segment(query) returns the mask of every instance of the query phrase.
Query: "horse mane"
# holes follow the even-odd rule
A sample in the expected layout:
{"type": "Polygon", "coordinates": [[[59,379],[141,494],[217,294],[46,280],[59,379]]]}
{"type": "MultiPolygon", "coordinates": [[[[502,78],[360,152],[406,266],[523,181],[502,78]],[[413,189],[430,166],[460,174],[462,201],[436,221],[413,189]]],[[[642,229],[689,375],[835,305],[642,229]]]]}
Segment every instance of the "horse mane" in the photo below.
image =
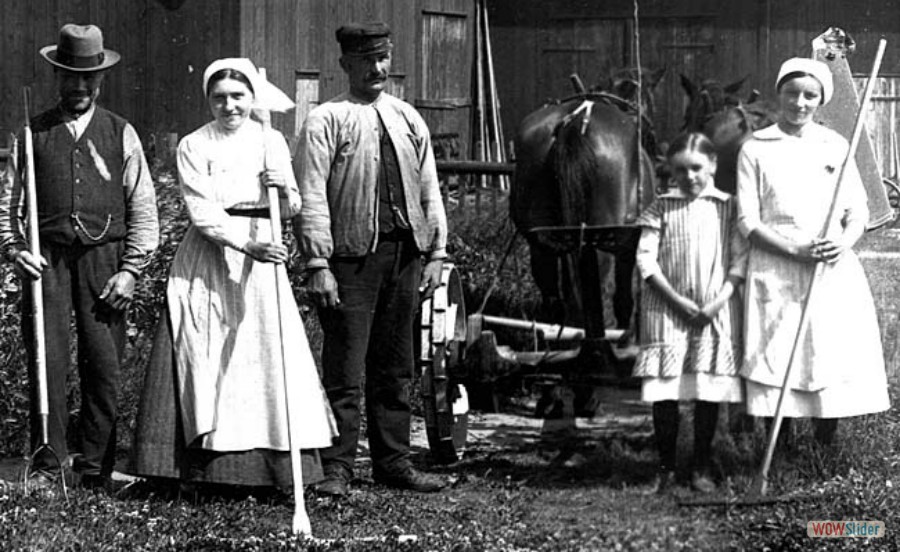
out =
{"type": "MultiPolygon", "coordinates": [[[[622,156],[597,155],[589,130],[593,124],[596,133],[598,121],[591,118],[592,111],[598,107],[617,107],[614,103],[603,102],[598,105],[583,103],[559,122],[553,129],[553,141],[547,156],[547,163],[552,165],[551,172],[555,177],[560,200],[561,223],[571,227],[589,221],[588,210],[597,199],[589,196],[602,180],[615,177],[617,169],[610,169],[609,164],[622,156]]],[[[642,154],[646,150],[640,147],[634,148],[637,136],[632,134],[633,142],[626,147],[633,152],[632,163],[640,163],[642,154]]],[[[624,130],[618,125],[613,125],[608,131],[613,132],[624,130]]]]}

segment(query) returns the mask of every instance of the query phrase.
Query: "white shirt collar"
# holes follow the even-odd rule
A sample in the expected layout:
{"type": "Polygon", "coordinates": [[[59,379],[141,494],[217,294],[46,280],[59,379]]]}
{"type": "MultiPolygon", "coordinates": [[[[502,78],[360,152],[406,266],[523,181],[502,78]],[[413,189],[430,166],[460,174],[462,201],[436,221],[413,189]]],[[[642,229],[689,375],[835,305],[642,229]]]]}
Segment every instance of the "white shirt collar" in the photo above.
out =
{"type": "Polygon", "coordinates": [[[85,113],[75,119],[70,115],[63,112],[64,116],[66,120],[65,124],[75,141],[79,140],[92,119],[95,110],[96,104],[92,103],[89,109],[85,113]]]}
{"type": "MultiPolygon", "coordinates": [[[[732,196],[726,192],[718,189],[712,184],[708,184],[700,193],[697,199],[702,198],[708,198],[723,201],[728,201],[732,196]]],[[[676,185],[674,185],[665,193],[660,197],[683,199],[691,199],[676,185]]]]}
{"type": "Polygon", "coordinates": [[[753,137],[762,140],[777,140],[794,138],[813,139],[823,137],[827,135],[826,128],[819,124],[811,121],[804,129],[803,136],[796,136],[785,133],[776,123],[753,132],[753,137]]]}

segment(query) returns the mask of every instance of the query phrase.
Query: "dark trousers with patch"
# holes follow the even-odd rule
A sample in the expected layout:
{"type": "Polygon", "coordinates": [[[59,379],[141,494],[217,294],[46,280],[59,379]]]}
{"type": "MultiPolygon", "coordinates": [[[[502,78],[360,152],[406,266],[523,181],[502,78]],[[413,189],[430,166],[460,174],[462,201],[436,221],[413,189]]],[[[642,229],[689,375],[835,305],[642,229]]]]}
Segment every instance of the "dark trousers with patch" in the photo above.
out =
{"type": "Polygon", "coordinates": [[[364,384],[368,434],[374,471],[378,473],[392,473],[405,469],[409,464],[410,430],[410,408],[409,397],[414,367],[413,334],[414,315],[417,310],[421,263],[418,251],[411,237],[400,239],[381,239],[375,252],[361,258],[332,258],[331,269],[337,281],[341,304],[335,308],[319,308],[319,314],[324,333],[323,358],[323,383],[340,431],[333,446],[320,451],[326,474],[339,470],[351,475],[359,437],[362,389],[364,384]]]}
{"type": "MultiPolygon", "coordinates": [[[[121,242],[96,246],[43,244],[42,253],[48,262],[41,279],[44,315],[48,403],[48,440],[63,462],[68,454],[66,434],[69,412],[66,393],[66,382],[70,367],[71,319],[74,310],[78,369],[81,397],[77,450],[80,454],[74,466],[75,470],[87,475],[109,475],[112,471],[115,459],[118,380],[121,360],[125,342],[125,313],[112,309],[98,298],[109,278],[117,272],[122,248],[121,242]]],[[[33,349],[32,301],[30,291],[25,294],[22,324],[30,360],[31,422],[32,448],[41,442],[41,427],[33,349]]],[[[42,455],[35,461],[35,467],[54,467],[48,455],[42,455]]]]}

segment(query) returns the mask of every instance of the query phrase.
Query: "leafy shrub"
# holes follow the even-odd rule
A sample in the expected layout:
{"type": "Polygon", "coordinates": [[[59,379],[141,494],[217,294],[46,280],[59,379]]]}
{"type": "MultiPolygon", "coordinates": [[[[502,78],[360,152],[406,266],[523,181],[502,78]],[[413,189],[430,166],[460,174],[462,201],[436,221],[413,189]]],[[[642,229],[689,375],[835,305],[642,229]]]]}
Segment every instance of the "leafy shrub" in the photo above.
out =
{"type": "Polygon", "coordinates": [[[18,277],[14,273],[10,265],[4,262],[0,266],[0,428],[0,456],[18,456],[25,453],[28,434],[28,389],[23,336],[20,335],[20,309],[21,289],[18,277]]]}

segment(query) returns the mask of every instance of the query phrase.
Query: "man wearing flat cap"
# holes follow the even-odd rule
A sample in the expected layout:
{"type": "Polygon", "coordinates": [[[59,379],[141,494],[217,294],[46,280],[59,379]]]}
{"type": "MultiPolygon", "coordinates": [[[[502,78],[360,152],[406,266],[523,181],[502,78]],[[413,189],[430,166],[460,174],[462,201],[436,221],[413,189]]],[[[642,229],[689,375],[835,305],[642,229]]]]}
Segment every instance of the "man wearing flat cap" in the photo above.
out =
{"type": "Polygon", "coordinates": [[[311,111],[301,131],[300,148],[293,162],[302,198],[302,211],[294,222],[310,294],[316,302],[324,333],[323,382],[341,432],[333,446],[321,452],[326,479],[316,487],[320,493],[336,496],[347,495],[359,437],[361,396],[364,389],[374,481],[390,486],[425,492],[441,490],[444,480],[413,468],[409,450],[410,412],[409,395],[414,367],[413,328],[420,295],[430,293],[439,282],[446,251],[447,227],[428,128],[413,107],[385,92],[392,56],[391,32],[384,23],[356,23],[343,26],[335,34],[343,52],[339,62],[348,79],[349,90],[311,111]]]}
{"type": "MultiPolygon", "coordinates": [[[[95,26],[67,24],[60,29],[58,44],[41,48],[40,55],[54,68],[59,96],[58,105],[31,119],[40,245],[40,256],[31,255],[23,229],[26,208],[21,175],[9,170],[0,182],[0,250],[24,280],[42,279],[49,414],[47,422],[49,443],[63,461],[68,457],[66,383],[70,360],[70,322],[74,312],[81,396],[80,431],[71,466],[76,481],[86,486],[108,488],[115,458],[118,379],[125,338],[125,312],[133,296],[136,281],[158,242],[158,225],[154,187],[137,133],[127,121],[95,104],[105,72],[121,59],[118,53],[104,48],[101,30],[95,26]]],[[[41,435],[37,406],[33,360],[29,371],[32,384],[32,447],[40,445],[41,435]]],[[[36,457],[34,467],[59,476],[52,455],[36,457]]],[[[23,336],[32,350],[33,322],[29,314],[23,314],[23,336]]],[[[22,313],[31,313],[30,286],[25,285],[22,313]]]]}

